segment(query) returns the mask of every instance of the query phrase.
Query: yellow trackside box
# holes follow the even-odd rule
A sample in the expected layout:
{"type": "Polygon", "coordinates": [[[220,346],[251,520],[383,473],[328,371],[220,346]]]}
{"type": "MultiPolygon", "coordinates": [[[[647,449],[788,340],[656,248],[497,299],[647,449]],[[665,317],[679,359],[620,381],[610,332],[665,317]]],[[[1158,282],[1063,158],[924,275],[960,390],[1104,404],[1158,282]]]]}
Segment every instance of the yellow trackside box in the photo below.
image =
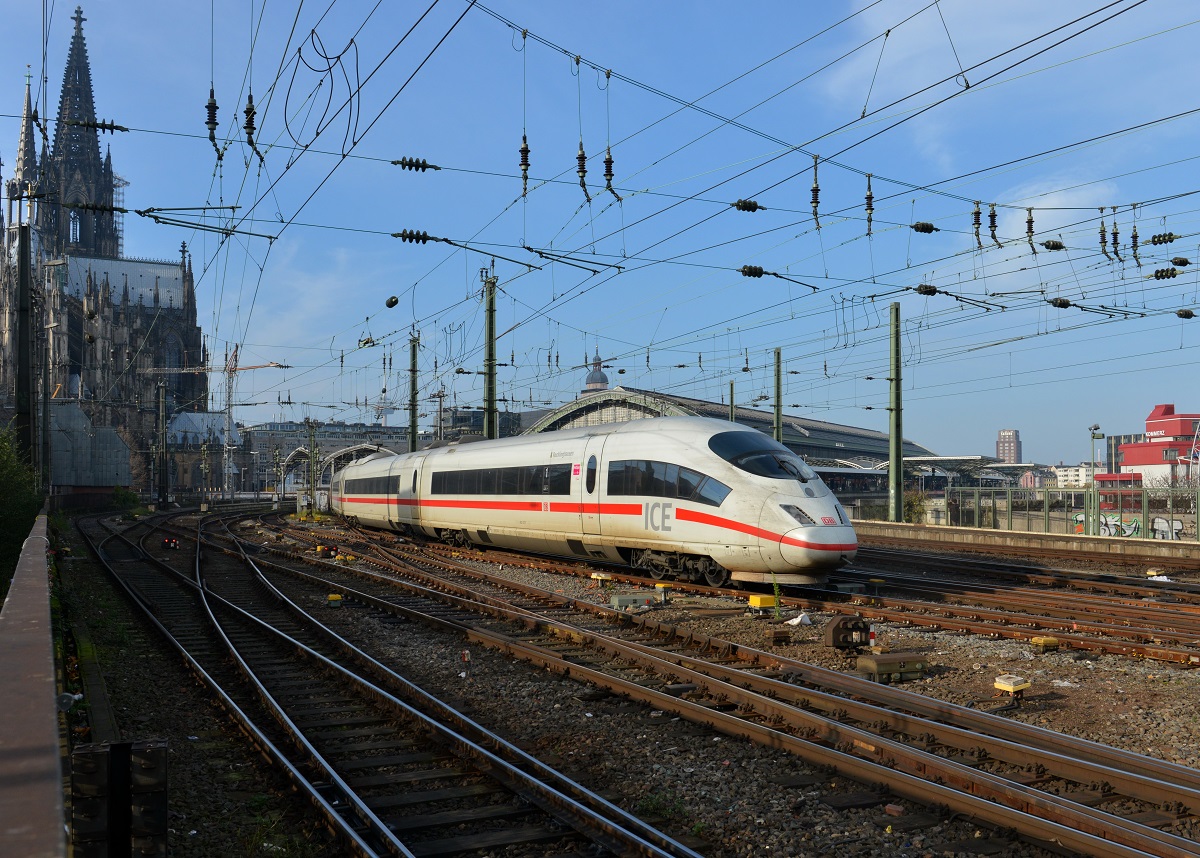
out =
{"type": "Polygon", "coordinates": [[[1033,636],[1030,641],[1033,648],[1040,652],[1051,652],[1056,651],[1059,647],[1059,639],[1049,636],[1033,636]]]}
{"type": "Polygon", "coordinates": [[[1031,681],[1017,675],[1005,674],[996,677],[994,687],[998,690],[1009,693],[1013,693],[1027,689],[1031,687],[1031,681]]]}
{"type": "Polygon", "coordinates": [[[340,608],[342,605],[342,596],[339,594],[333,593],[335,594],[329,594],[327,598],[327,607],[340,608]]]}
{"type": "Polygon", "coordinates": [[[748,597],[750,608],[759,610],[764,609],[770,609],[776,607],[776,598],[772,595],[765,595],[753,594],[748,597]]]}

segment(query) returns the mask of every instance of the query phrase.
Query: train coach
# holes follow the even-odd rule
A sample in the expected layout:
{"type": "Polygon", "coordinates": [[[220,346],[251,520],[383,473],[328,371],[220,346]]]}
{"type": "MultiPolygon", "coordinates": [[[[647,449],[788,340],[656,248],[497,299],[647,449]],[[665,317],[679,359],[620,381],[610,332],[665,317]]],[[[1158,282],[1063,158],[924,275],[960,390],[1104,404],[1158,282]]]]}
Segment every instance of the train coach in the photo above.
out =
{"type": "Polygon", "coordinates": [[[732,581],[804,585],[824,583],[827,573],[854,558],[858,541],[845,510],[813,470],[797,455],[758,430],[723,421],[697,417],[662,417],[488,441],[452,444],[400,455],[377,454],[355,462],[334,475],[329,496],[333,510],[352,522],[464,545],[488,546],[621,563],[649,572],[653,577],[703,581],[718,587],[732,581]]]}

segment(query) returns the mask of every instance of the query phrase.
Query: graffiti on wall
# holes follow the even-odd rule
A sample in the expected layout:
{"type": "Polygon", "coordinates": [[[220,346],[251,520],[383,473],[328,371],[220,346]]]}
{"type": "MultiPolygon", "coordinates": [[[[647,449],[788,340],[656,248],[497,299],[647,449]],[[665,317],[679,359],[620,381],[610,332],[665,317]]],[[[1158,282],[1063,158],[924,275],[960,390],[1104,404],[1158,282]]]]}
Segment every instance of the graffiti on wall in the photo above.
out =
{"type": "Polygon", "coordinates": [[[1183,522],[1178,519],[1174,519],[1168,520],[1161,517],[1154,517],[1151,521],[1151,534],[1153,539],[1174,540],[1178,540],[1182,538],[1182,532],[1184,528],[1183,522]]]}
{"type": "MultiPolygon", "coordinates": [[[[1099,522],[1099,535],[1135,538],[1142,536],[1141,519],[1137,518],[1124,519],[1118,515],[1101,512],[1099,522]]],[[[1164,540],[1181,540],[1184,524],[1180,519],[1167,519],[1157,516],[1151,519],[1149,538],[1164,540]]],[[[1073,515],[1074,531],[1079,534],[1084,534],[1084,513],[1080,512],[1073,515]]]]}

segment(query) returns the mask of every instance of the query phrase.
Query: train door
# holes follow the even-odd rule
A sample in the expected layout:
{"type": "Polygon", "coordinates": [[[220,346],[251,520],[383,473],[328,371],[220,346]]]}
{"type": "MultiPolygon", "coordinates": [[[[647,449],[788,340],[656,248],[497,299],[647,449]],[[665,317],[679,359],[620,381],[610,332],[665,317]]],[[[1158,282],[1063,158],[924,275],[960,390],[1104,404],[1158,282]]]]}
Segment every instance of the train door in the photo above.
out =
{"type": "Polygon", "coordinates": [[[419,522],[420,472],[424,457],[415,458],[405,457],[391,469],[389,477],[389,522],[394,529],[401,530],[417,526],[419,522]]]}
{"type": "Polygon", "coordinates": [[[602,470],[603,450],[607,435],[588,437],[584,450],[583,458],[580,464],[581,472],[578,484],[581,532],[585,540],[590,536],[597,537],[602,533],[600,509],[600,500],[605,490],[604,477],[602,470]]]}

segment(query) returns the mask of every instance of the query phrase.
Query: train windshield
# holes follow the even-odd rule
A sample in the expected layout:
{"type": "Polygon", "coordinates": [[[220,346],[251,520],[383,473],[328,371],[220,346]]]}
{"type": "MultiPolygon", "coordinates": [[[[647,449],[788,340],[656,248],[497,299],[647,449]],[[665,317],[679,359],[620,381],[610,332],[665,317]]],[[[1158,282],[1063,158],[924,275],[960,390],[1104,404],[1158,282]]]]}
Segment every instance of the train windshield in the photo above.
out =
{"type": "Polygon", "coordinates": [[[717,434],[709,439],[709,448],[724,460],[738,468],[755,475],[774,479],[795,480],[806,482],[817,478],[816,474],[798,455],[768,436],[756,431],[731,431],[717,434]]]}

